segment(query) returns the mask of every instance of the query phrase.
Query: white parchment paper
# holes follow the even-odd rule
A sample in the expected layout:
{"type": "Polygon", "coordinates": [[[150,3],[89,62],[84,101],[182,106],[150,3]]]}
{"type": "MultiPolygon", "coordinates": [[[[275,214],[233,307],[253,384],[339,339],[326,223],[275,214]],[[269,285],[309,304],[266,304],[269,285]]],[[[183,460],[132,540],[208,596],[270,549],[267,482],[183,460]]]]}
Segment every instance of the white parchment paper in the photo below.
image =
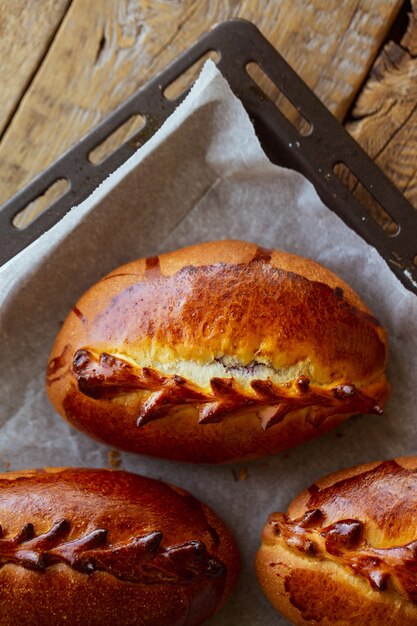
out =
{"type": "Polygon", "coordinates": [[[194,466],[121,453],[121,465],[124,469],[176,483],[213,507],[233,529],[241,549],[244,566],[237,591],[222,611],[209,622],[213,626],[274,626],[288,623],[270,606],[258,587],[252,567],[263,523],[271,510],[285,510],[293,496],[322,475],[352,464],[416,453],[417,298],[403,288],[378,255],[322,204],[310,182],[297,173],[272,165],[262,151],[247,114],[213,64],[208,62],[190,94],[157,134],[79,206],[73,209],[61,222],[0,270],[1,330],[0,374],[0,468],[19,468],[61,465],[109,467],[108,449],[72,429],[54,412],[45,395],[44,376],[48,354],[60,325],[81,294],[98,279],[120,264],[141,256],[150,256],[192,243],[223,238],[242,238],[267,247],[277,247],[318,260],[349,282],[388,329],[390,340],[389,376],[394,390],[384,416],[358,416],[324,437],[272,458],[237,466],[194,466]]]}

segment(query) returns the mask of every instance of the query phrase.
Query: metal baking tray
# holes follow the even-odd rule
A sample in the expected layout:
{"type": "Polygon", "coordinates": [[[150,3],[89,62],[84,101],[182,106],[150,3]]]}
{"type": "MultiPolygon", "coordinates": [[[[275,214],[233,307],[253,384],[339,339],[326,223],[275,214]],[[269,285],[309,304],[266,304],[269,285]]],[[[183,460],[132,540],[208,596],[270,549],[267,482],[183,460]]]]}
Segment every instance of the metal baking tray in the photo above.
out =
{"type": "Polygon", "coordinates": [[[175,100],[168,100],[164,95],[165,89],[209,51],[216,51],[219,56],[218,66],[235,93],[239,97],[253,122],[256,132],[267,155],[274,163],[295,169],[305,175],[313,184],[324,203],[365,240],[377,249],[392,270],[407,288],[417,294],[417,268],[414,262],[417,252],[417,212],[367,155],[264,37],[254,25],[244,20],[230,20],[215,27],[157,76],[140,89],[87,136],[3,206],[0,211],[0,264],[4,263],[22,250],[61,219],[70,208],[83,200],[112,172],[136,151],[138,143],[142,144],[151,137],[187,94],[189,89],[175,100]],[[384,230],[332,170],[338,163],[344,163],[399,227],[394,237],[384,230]],[[261,92],[259,86],[248,74],[247,65],[254,61],[310,124],[309,135],[302,135],[274,103],[261,92]],[[70,183],[70,189],[25,229],[18,229],[12,224],[14,216],[61,178],[66,178],[70,183]],[[141,114],[147,123],[134,137],[118,148],[102,162],[96,165],[89,161],[88,154],[135,114],[141,114]]]}

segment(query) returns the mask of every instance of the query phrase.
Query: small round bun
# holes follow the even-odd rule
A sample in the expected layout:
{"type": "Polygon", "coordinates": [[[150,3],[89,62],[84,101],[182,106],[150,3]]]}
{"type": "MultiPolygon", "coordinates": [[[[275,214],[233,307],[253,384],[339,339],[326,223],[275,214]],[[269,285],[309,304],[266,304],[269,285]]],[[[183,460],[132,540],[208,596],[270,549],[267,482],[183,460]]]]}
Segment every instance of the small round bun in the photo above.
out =
{"type": "Polygon", "coordinates": [[[417,456],[358,466],[325,477],[298,496],[290,505],[287,514],[273,512],[264,528],[262,542],[256,558],[257,577],[266,595],[278,610],[297,626],[316,624],[327,626],[415,626],[417,622],[417,456]]]}
{"type": "Polygon", "coordinates": [[[238,240],[206,243],[130,263],[113,271],[90,289],[73,308],[58,335],[50,357],[47,375],[48,395],[59,413],[78,429],[112,446],[143,454],[190,462],[224,462],[254,458],[278,452],[321,434],[357,413],[380,413],[389,390],[385,372],[387,349],[385,332],[351,288],[331,272],[312,261],[238,240]]]}
{"type": "Polygon", "coordinates": [[[229,531],[213,511],[187,493],[171,485],[122,471],[48,468],[0,475],[0,626],[29,626],[195,626],[203,623],[222,605],[235,584],[239,569],[239,556],[235,542],[229,531]]]}

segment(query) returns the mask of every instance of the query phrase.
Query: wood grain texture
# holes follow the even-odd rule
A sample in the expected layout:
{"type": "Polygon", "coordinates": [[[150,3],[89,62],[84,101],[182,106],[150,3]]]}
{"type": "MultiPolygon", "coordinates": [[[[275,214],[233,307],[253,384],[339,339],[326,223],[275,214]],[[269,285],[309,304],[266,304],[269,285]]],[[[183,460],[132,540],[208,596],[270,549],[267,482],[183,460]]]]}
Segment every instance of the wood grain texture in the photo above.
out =
{"type": "Polygon", "coordinates": [[[402,0],[317,0],[278,0],[266,3],[260,0],[235,0],[206,2],[202,0],[89,0],[73,0],[62,25],[44,61],[0,144],[0,204],[12,195],[75,143],[146,81],[217,22],[236,16],[252,20],[338,117],[343,118],[363,80],[401,4],[402,0]]]}
{"type": "Polygon", "coordinates": [[[0,93],[0,137],[16,109],[23,95],[39,65],[67,9],[70,0],[33,0],[29,2],[25,0],[2,0],[0,7],[0,58],[1,62],[0,93]]]}
{"type": "MultiPolygon", "coordinates": [[[[399,44],[390,41],[382,50],[373,67],[366,85],[356,102],[352,112],[353,119],[346,126],[348,130],[417,209],[417,0],[412,0],[412,11],[407,31],[399,44]]],[[[373,211],[379,220],[380,214],[374,206],[373,211]]],[[[368,204],[361,191],[359,197],[368,204]]]]}

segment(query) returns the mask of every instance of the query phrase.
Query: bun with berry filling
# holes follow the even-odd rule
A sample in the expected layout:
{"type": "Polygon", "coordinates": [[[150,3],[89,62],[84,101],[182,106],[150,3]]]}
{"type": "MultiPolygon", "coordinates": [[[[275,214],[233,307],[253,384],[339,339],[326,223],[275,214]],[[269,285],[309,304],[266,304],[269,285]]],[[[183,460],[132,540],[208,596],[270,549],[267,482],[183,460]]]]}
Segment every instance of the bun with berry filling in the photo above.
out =
{"type": "Polygon", "coordinates": [[[387,348],[386,333],[352,289],[333,273],[314,262],[284,252],[263,249],[254,244],[237,241],[219,241],[197,245],[160,256],[132,261],[106,276],[84,294],[69,315],[60,332],[51,353],[47,376],[48,395],[59,413],[80,430],[115,447],[147,455],[192,462],[223,462],[254,458],[275,453],[319,435],[357,413],[379,413],[389,391],[385,371],[387,348]]]}

